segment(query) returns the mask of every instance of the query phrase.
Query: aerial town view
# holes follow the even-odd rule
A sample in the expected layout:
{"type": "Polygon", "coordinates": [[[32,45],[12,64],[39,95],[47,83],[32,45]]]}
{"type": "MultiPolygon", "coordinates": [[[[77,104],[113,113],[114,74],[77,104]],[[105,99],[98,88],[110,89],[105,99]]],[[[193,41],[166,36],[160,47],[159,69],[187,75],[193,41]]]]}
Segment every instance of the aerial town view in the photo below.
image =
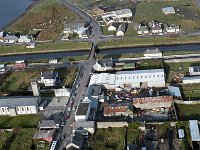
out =
{"type": "Polygon", "coordinates": [[[200,150],[200,43],[200,0],[0,0],[0,137],[0,150],[200,150]]]}

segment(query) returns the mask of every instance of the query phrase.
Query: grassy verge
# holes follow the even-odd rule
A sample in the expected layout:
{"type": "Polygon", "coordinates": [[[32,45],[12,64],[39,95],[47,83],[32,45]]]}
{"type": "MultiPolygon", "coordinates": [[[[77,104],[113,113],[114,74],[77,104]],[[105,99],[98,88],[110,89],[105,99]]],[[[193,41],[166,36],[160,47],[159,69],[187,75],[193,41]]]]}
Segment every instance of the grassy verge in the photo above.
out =
{"type": "Polygon", "coordinates": [[[103,35],[115,35],[115,31],[108,31],[108,26],[103,26],[102,29],[103,35]]]}
{"type": "Polygon", "coordinates": [[[37,127],[38,124],[41,118],[42,117],[38,114],[33,114],[35,115],[21,115],[12,117],[8,116],[0,116],[0,128],[8,128],[19,127],[23,127],[28,128],[37,127]]]}
{"type": "Polygon", "coordinates": [[[0,46],[0,55],[11,54],[15,54],[32,53],[38,53],[42,52],[46,53],[49,52],[64,51],[81,50],[86,49],[90,49],[91,45],[91,44],[84,42],[47,42],[45,43],[38,43],[34,49],[28,49],[23,46],[24,45],[7,46],[9,47],[4,46],[0,46]]]}
{"type": "Polygon", "coordinates": [[[37,38],[39,40],[56,39],[63,30],[63,23],[65,19],[68,22],[72,22],[80,20],[80,17],[74,13],[70,10],[67,9],[61,4],[56,0],[42,0],[35,6],[31,9],[23,16],[11,25],[6,28],[6,31],[9,31],[15,33],[19,32],[22,34],[26,34],[34,29],[42,29],[37,38]]]}
{"type": "Polygon", "coordinates": [[[113,40],[100,42],[98,46],[99,46],[100,49],[110,48],[119,47],[128,47],[141,46],[158,45],[162,45],[179,44],[195,43],[199,43],[200,41],[200,36],[184,36],[178,37],[174,36],[166,37],[156,37],[152,36],[150,37],[142,37],[126,38],[118,40],[113,40]]]}
{"type": "Polygon", "coordinates": [[[120,150],[124,149],[124,139],[125,129],[123,128],[113,128],[109,129],[97,129],[94,139],[94,140],[89,143],[90,148],[91,148],[95,150],[111,149],[120,150]]]}
{"type": "Polygon", "coordinates": [[[176,111],[177,111],[178,119],[182,121],[193,120],[193,119],[196,120],[200,120],[200,112],[199,110],[200,104],[179,104],[175,103],[176,111]]]}

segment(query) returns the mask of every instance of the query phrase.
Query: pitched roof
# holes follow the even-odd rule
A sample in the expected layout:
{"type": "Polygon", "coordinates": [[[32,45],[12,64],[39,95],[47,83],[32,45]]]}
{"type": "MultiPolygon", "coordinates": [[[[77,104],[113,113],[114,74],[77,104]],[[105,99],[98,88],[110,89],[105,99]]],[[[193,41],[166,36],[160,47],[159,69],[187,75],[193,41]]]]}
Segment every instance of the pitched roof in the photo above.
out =
{"type": "Polygon", "coordinates": [[[28,96],[20,96],[16,97],[0,97],[0,107],[10,107],[12,108],[20,106],[37,106],[38,104],[39,97],[38,99],[38,97],[28,96]]]}
{"type": "Polygon", "coordinates": [[[95,124],[95,122],[93,121],[82,121],[78,122],[74,122],[73,125],[73,130],[76,130],[84,128],[94,128],[95,124]]]}
{"type": "Polygon", "coordinates": [[[57,128],[55,123],[54,120],[42,120],[42,121],[39,125],[39,127],[40,129],[44,129],[57,128]]]}
{"type": "Polygon", "coordinates": [[[44,79],[54,79],[56,77],[57,73],[58,72],[42,72],[41,77],[44,77],[44,79]]]}

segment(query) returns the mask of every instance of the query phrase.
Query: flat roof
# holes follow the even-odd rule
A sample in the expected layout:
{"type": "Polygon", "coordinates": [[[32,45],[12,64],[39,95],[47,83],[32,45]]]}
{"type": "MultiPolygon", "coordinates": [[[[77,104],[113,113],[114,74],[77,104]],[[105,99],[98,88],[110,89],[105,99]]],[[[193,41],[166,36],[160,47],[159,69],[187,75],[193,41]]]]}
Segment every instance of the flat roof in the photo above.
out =
{"type": "Polygon", "coordinates": [[[90,103],[83,102],[85,103],[79,103],[79,105],[77,110],[76,115],[86,115],[90,105],[90,103]]]}
{"type": "Polygon", "coordinates": [[[189,123],[190,133],[192,141],[195,141],[199,142],[200,140],[199,128],[198,121],[196,120],[189,120],[189,123]]]}
{"type": "Polygon", "coordinates": [[[132,11],[129,9],[120,9],[122,10],[117,10],[115,11],[116,15],[120,15],[130,13],[132,14],[132,11]]]}
{"type": "Polygon", "coordinates": [[[120,71],[116,72],[116,75],[127,74],[133,74],[146,73],[160,73],[158,72],[164,73],[164,69],[151,69],[149,70],[141,70],[127,71],[120,71]]]}
{"type": "Polygon", "coordinates": [[[200,81],[200,76],[192,76],[190,77],[183,77],[183,80],[192,80],[199,79],[200,81]]]}
{"type": "Polygon", "coordinates": [[[181,97],[181,93],[179,87],[171,86],[168,87],[168,88],[170,92],[170,93],[172,96],[181,97]]]}
{"type": "Polygon", "coordinates": [[[19,106],[37,106],[38,104],[39,97],[38,99],[38,97],[30,96],[18,96],[14,97],[0,97],[0,107],[11,107],[13,108],[19,106]]]}
{"type": "Polygon", "coordinates": [[[192,141],[200,141],[200,136],[198,122],[197,120],[189,120],[189,125],[191,137],[192,141]]]}

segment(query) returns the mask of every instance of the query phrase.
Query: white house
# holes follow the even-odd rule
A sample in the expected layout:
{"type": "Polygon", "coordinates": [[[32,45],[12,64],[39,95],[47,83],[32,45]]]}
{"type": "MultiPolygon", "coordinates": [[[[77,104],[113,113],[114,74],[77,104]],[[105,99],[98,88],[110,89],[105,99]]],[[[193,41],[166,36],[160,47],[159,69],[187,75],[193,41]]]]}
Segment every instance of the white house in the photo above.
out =
{"type": "Polygon", "coordinates": [[[33,43],[26,43],[26,48],[35,48],[36,44],[37,43],[31,42],[33,43]]]}
{"type": "Polygon", "coordinates": [[[137,29],[138,35],[140,35],[149,34],[149,30],[148,30],[147,26],[143,26],[139,25],[137,29]]]}
{"type": "Polygon", "coordinates": [[[42,83],[46,86],[56,86],[59,81],[58,73],[56,72],[52,72],[54,71],[50,72],[41,72],[41,74],[40,81],[37,82],[42,83]]]}
{"type": "Polygon", "coordinates": [[[7,34],[4,39],[5,39],[4,42],[8,44],[13,44],[17,42],[18,41],[18,37],[17,37],[14,35],[9,35],[7,34]]]}
{"type": "Polygon", "coordinates": [[[118,24],[114,22],[113,22],[109,24],[108,27],[108,31],[116,31],[117,29],[118,24]]]}
{"type": "Polygon", "coordinates": [[[67,34],[71,33],[72,34],[78,34],[80,38],[87,38],[87,34],[86,33],[88,29],[89,28],[85,27],[85,23],[68,23],[70,24],[66,24],[64,25],[64,29],[63,33],[67,34]]]}
{"type": "Polygon", "coordinates": [[[90,133],[90,134],[94,134],[95,130],[95,122],[93,121],[82,121],[80,122],[74,122],[73,125],[73,132],[77,131],[80,132],[84,130],[90,133]]]}
{"type": "Polygon", "coordinates": [[[144,52],[144,57],[154,58],[155,57],[162,57],[162,52],[157,48],[155,49],[150,49],[152,50],[148,49],[145,51],[144,52]]]}
{"type": "Polygon", "coordinates": [[[198,120],[189,120],[189,126],[192,143],[193,141],[197,142],[200,142],[200,136],[199,127],[198,120]]]}
{"type": "Polygon", "coordinates": [[[165,28],[167,33],[176,33],[180,32],[180,26],[170,26],[165,28]]]}
{"type": "Polygon", "coordinates": [[[153,34],[159,34],[163,32],[162,28],[158,25],[154,25],[156,26],[153,26],[151,30],[153,34]]]}
{"type": "Polygon", "coordinates": [[[175,14],[176,13],[174,7],[164,7],[166,8],[162,8],[162,11],[166,14],[175,14]]]}
{"type": "Polygon", "coordinates": [[[13,116],[25,114],[37,114],[38,110],[39,112],[38,104],[40,99],[37,97],[33,97],[25,96],[23,97],[0,97],[0,115],[6,115],[13,116]]]}
{"type": "Polygon", "coordinates": [[[30,43],[31,41],[30,37],[29,39],[28,36],[24,35],[23,36],[22,34],[18,40],[19,43],[30,43]]]}
{"type": "Polygon", "coordinates": [[[65,88],[56,89],[54,90],[56,98],[57,97],[70,97],[70,91],[68,89],[64,87],[65,88]]]}
{"type": "Polygon", "coordinates": [[[80,104],[79,102],[78,108],[75,114],[75,120],[76,122],[83,121],[87,121],[88,118],[90,113],[90,103],[88,102],[81,102],[80,104]]]}
{"type": "Polygon", "coordinates": [[[125,24],[121,24],[121,26],[120,24],[117,30],[116,35],[117,36],[124,36],[126,29],[126,25],[125,24]]]}

